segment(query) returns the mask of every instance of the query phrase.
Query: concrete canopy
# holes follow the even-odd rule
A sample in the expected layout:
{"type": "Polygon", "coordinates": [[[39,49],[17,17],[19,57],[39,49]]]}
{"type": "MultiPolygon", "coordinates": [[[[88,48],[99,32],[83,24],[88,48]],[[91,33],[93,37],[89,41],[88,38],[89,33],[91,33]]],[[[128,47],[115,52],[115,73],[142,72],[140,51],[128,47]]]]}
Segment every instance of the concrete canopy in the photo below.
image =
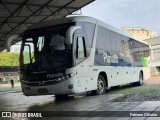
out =
{"type": "MultiPolygon", "coordinates": [[[[46,21],[46,20],[58,18],[67,16],[78,10],[84,6],[94,1],[95,0],[34,0],[0,0],[0,51],[4,50],[6,47],[6,42],[7,40],[10,36],[19,34],[23,33],[25,29],[29,26],[39,22],[46,21]]],[[[19,41],[13,41],[15,43],[19,41]]]]}

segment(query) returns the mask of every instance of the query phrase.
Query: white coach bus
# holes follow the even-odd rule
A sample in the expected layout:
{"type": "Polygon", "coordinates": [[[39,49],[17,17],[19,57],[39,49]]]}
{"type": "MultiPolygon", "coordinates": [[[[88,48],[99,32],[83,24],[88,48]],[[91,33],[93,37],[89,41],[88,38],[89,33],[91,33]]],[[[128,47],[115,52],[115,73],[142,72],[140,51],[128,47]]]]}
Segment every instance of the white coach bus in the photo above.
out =
{"type": "Polygon", "coordinates": [[[89,17],[79,16],[71,17],[58,19],[40,23],[31,26],[24,32],[23,37],[20,56],[20,74],[22,88],[24,95],[28,96],[41,95],[49,95],[53,94],[57,97],[66,95],[88,91],[91,91],[95,94],[100,95],[105,93],[107,88],[132,83],[139,85],[142,85],[145,75],[144,67],[147,67],[147,58],[149,55],[149,46],[145,42],[141,42],[137,40],[125,33],[115,28],[96,19],[89,17]]]}

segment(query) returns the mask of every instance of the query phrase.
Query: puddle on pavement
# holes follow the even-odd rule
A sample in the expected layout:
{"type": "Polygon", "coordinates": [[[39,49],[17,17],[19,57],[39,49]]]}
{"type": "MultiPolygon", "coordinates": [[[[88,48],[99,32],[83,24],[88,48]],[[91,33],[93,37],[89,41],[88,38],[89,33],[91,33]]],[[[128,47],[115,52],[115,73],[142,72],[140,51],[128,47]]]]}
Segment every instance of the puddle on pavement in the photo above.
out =
{"type": "Polygon", "coordinates": [[[57,107],[61,109],[63,109],[64,105],[71,104],[72,102],[76,102],[77,101],[85,98],[87,96],[71,96],[61,99],[56,99],[53,95],[53,101],[47,102],[48,103],[39,104],[35,104],[29,107],[28,107],[27,111],[46,111],[44,110],[51,111],[56,110],[57,107]]]}

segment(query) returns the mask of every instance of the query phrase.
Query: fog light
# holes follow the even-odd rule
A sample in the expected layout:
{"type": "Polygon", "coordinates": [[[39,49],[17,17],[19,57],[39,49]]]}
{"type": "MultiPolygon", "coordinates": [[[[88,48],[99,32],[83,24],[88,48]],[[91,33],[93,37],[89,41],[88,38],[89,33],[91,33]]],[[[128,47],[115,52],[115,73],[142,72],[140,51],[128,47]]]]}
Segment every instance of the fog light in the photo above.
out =
{"type": "Polygon", "coordinates": [[[73,84],[72,84],[68,86],[69,89],[73,89],[73,84]]]}
{"type": "Polygon", "coordinates": [[[74,76],[74,73],[73,73],[69,75],[72,76],[70,77],[74,76]]]}

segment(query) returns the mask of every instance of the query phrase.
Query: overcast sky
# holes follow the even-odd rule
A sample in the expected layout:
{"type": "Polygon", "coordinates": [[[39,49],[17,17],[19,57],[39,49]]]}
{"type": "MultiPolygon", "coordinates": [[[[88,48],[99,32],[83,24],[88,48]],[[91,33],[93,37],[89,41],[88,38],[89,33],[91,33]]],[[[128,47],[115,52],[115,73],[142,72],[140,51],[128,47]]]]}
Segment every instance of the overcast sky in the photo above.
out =
{"type": "Polygon", "coordinates": [[[107,23],[118,28],[125,27],[140,27],[148,29],[154,31],[158,33],[158,37],[160,34],[160,0],[96,0],[96,1],[87,6],[82,9],[82,15],[84,15],[94,17],[107,23]]]}

